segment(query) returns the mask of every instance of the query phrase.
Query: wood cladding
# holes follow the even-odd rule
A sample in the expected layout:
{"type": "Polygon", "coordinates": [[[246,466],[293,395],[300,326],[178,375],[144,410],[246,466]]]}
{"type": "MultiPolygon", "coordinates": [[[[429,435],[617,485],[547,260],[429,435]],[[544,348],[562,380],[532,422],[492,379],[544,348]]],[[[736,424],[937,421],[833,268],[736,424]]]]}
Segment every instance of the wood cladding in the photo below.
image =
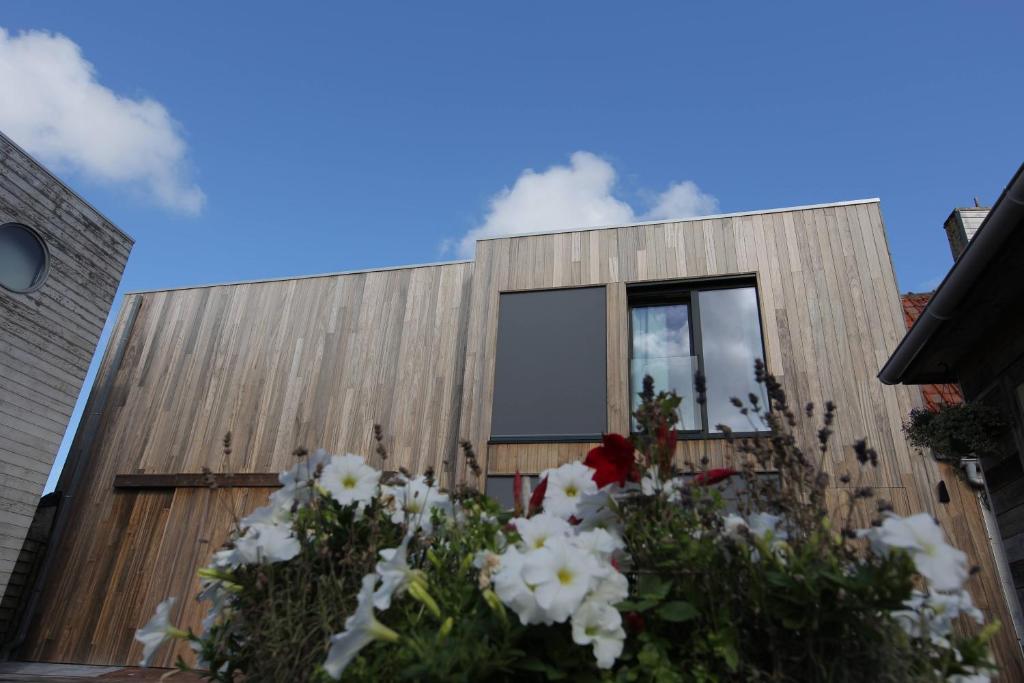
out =
{"type": "MultiPolygon", "coordinates": [[[[975,600],[988,616],[1009,624],[976,496],[949,469],[909,448],[900,430],[902,417],[922,402],[917,387],[885,387],[874,376],[903,334],[902,315],[879,206],[873,201],[786,211],[478,241],[475,263],[143,294],[120,368],[104,367],[115,379],[87,465],[68,536],[42,606],[42,615],[75,615],[69,624],[58,618],[38,619],[24,656],[34,659],[123,664],[136,656],[130,634],[165,595],[192,596],[190,575],[228,530],[230,518],[213,512],[221,499],[252,507],[261,489],[113,488],[114,476],[195,473],[204,465],[223,473],[270,473],[288,466],[295,445],[372,454],[371,424],[383,423],[391,456],[385,467],[419,470],[455,462],[459,480],[468,476],[453,447],[461,436],[473,441],[486,474],[535,473],[584,455],[594,443],[489,444],[499,298],[501,292],[604,284],[607,307],[607,429],[625,433],[629,424],[627,283],[742,275],[756,279],[768,367],[782,382],[794,405],[833,399],[839,406],[834,444],[824,464],[832,479],[858,469],[850,443],[865,437],[882,455],[882,465],[865,479],[900,512],[926,511],[938,517],[951,538],[982,570],[970,583],[975,600]],[[220,436],[230,428],[235,439],[231,462],[220,462],[220,436]],[[939,506],[933,491],[941,478],[950,487],[951,503],[939,506]],[[167,554],[174,545],[185,549],[180,558],[167,554]]],[[[724,440],[680,441],[678,463],[722,464],[729,454],[724,440]]],[[[1008,680],[1024,679],[1015,637],[1005,627],[994,646],[1008,680]]],[[[846,509],[847,489],[831,490],[828,502],[837,515],[846,509]]],[[[799,434],[806,444],[816,443],[811,425],[799,434]]],[[[872,511],[859,507],[853,512],[866,522],[872,511]]],[[[194,624],[199,615],[192,610],[183,623],[194,624]]]]}
{"type": "MultiPolygon", "coordinates": [[[[971,582],[972,594],[989,619],[997,618],[1005,625],[994,647],[1008,679],[1024,679],[1020,653],[999,584],[979,504],[973,492],[931,458],[911,450],[901,432],[902,418],[922,401],[918,387],[885,387],[875,376],[904,333],[902,312],[879,204],[871,201],[707,219],[492,239],[477,242],[475,280],[470,308],[460,434],[482,445],[489,433],[498,296],[505,291],[606,284],[608,295],[608,430],[624,432],[628,427],[628,309],[626,284],[662,280],[699,280],[743,274],[756,278],[767,365],[782,383],[795,407],[832,399],[839,407],[832,450],[823,464],[834,482],[842,473],[859,471],[850,443],[863,437],[881,453],[881,464],[863,479],[901,511],[926,511],[938,518],[952,541],[983,569],[971,582]],[[935,494],[938,481],[945,479],[953,500],[940,506],[935,494]]],[[[584,446],[531,444],[527,446],[492,445],[478,450],[488,472],[537,472],[585,452],[584,446]]],[[[677,461],[697,462],[707,449],[710,463],[722,462],[726,454],[721,441],[679,442],[677,461]]],[[[803,443],[815,444],[814,428],[809,425],[800,435],[803,443]]],[[[847,492],[836,488],[832,500],[839,510],[847,492]]]]}
{"type": "Polygon", "coordinates": [[[123,484],[189,485],[205,465],[229,482],[276,483],[272,474],[292,465],[296,446],[373,455],[373,423],[382,423],[389,455],[385,469],[440,467],[455,455],[471,263],[456,264],[127,295],[110,347],[125,334],[123,359],[116,368],[108,352],[97,378],[98,388],[107,376],[113,379],[106,405],[88,405],[86,412],[103,415],[91,445],[80,432],[71,453],[82,458],[82,479],[68,515],[68,529],[42,598],[24,656],[30,659],[121,665],[138,659],[131,635],[163,597],[176,594],[185,605],[185,623],[198,627],[194,571],[227,536],[233,516],[221,511],[223,500],[248,509],[263,503],[270,488],[223,488],[211,493],[203,488],[124,488],[123,484]],[[226,431],[232,432],[232,454],[225,460],[220,442],[226,431]],[[130,325],[127,313],[138,299],[138,311],[130,325]]]}
{"type": "Polygon", "coordinates": [[[15,293],[0,287],[0,478],[0,596],[4,592],[69,420],[106,319],[133,241],[7,138],[0,133],[0,223],[17,222],[31,227],[43,238],[49,253],[49,274],[39,289],[28,293],[15,293]]]}

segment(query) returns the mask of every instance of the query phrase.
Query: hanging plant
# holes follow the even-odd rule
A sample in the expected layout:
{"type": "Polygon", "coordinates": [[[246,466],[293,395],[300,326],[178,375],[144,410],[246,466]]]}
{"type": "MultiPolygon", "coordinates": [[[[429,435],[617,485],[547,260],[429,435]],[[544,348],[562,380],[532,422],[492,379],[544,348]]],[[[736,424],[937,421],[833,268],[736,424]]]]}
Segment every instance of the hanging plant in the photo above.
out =
{"type": "Polygon", "coordinates": [[[957,463],[963,458],[975,454],[993,453],[1000,449],[1000,438],[1007,426],[999,411],[991,407],[978,404],[946,405],[935,411],[920,409],[912,410],[902,429],[912,446],[932,449],[934,456],[941,461],[957,463]]]}

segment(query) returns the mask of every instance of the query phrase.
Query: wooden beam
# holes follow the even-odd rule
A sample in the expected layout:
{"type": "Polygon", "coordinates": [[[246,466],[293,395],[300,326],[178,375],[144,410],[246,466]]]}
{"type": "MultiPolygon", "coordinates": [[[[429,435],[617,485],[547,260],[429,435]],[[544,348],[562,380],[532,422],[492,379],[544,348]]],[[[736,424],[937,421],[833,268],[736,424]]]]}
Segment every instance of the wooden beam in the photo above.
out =
{"type": "Polygon", "coordinates": [[[238,473],[234,474],[220,473],[209,474],[195,473],[145,474],[119,474],[114,476],[113,487],[117,489],[193,488],[205,488],[213,485],[219,488],[261,488],[280,487],[277,473],[262,473],[238,473]]]}

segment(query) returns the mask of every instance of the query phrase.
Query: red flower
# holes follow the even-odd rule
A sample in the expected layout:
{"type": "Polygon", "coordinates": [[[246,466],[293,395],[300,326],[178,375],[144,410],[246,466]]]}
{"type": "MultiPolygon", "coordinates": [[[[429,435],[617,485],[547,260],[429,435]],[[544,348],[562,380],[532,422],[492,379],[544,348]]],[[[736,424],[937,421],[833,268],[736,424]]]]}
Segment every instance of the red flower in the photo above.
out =
{"type": "Polygon", "coordinates": [[[665,450],[669,457],[674,454],[677,440],[677,432],[675,428],[669,429],[666,424],[661,424],[657,430],[657,441],[665,450]]]}
{"type": "Polygon", "coordinates": [[[740,473],[735,470],[730,468],[718,468],[696,474],[693,481],[695,485],[702,486],[713,485],[740,473]]]}
{"type": "Polygon", "coordinates": [[[628,628],[631,632],[639,634],[645,630],[646,626],[644,618],[638,612],[629,612],[624,615],[624,619],[628,628]]]}
{"type": "Polygon", "coordinates": [[[546,492],[548,482],[548,478],[544,476],[544,478],[533,491],[529,502],[527,514],[529,517],[541,510],[546,492]]]}
{"type": "Polygon", "coordinates": [[[593,479],[600,489],[613,482],[624,486],[626,481],[638,481],[639,477],[634,457],[634,447],[629,439],[617,434],[604,434],[603,439],[603,445],[591,449],[584,460],[584,464],[594,469],[593,479]]]}

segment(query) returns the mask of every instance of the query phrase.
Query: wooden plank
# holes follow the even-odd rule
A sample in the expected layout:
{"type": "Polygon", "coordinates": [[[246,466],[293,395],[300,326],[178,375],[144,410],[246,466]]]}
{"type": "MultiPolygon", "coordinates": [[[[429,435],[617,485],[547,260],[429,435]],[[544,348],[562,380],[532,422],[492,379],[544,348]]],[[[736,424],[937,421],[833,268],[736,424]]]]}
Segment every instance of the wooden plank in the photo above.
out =
{"type": "Polygon", "coordinates": [[[119,474],[114,476],[113,487],[117,489],[202,488],[258,488],[279,487],[278,473],[210,473],[141,474],[119,474]]]}

